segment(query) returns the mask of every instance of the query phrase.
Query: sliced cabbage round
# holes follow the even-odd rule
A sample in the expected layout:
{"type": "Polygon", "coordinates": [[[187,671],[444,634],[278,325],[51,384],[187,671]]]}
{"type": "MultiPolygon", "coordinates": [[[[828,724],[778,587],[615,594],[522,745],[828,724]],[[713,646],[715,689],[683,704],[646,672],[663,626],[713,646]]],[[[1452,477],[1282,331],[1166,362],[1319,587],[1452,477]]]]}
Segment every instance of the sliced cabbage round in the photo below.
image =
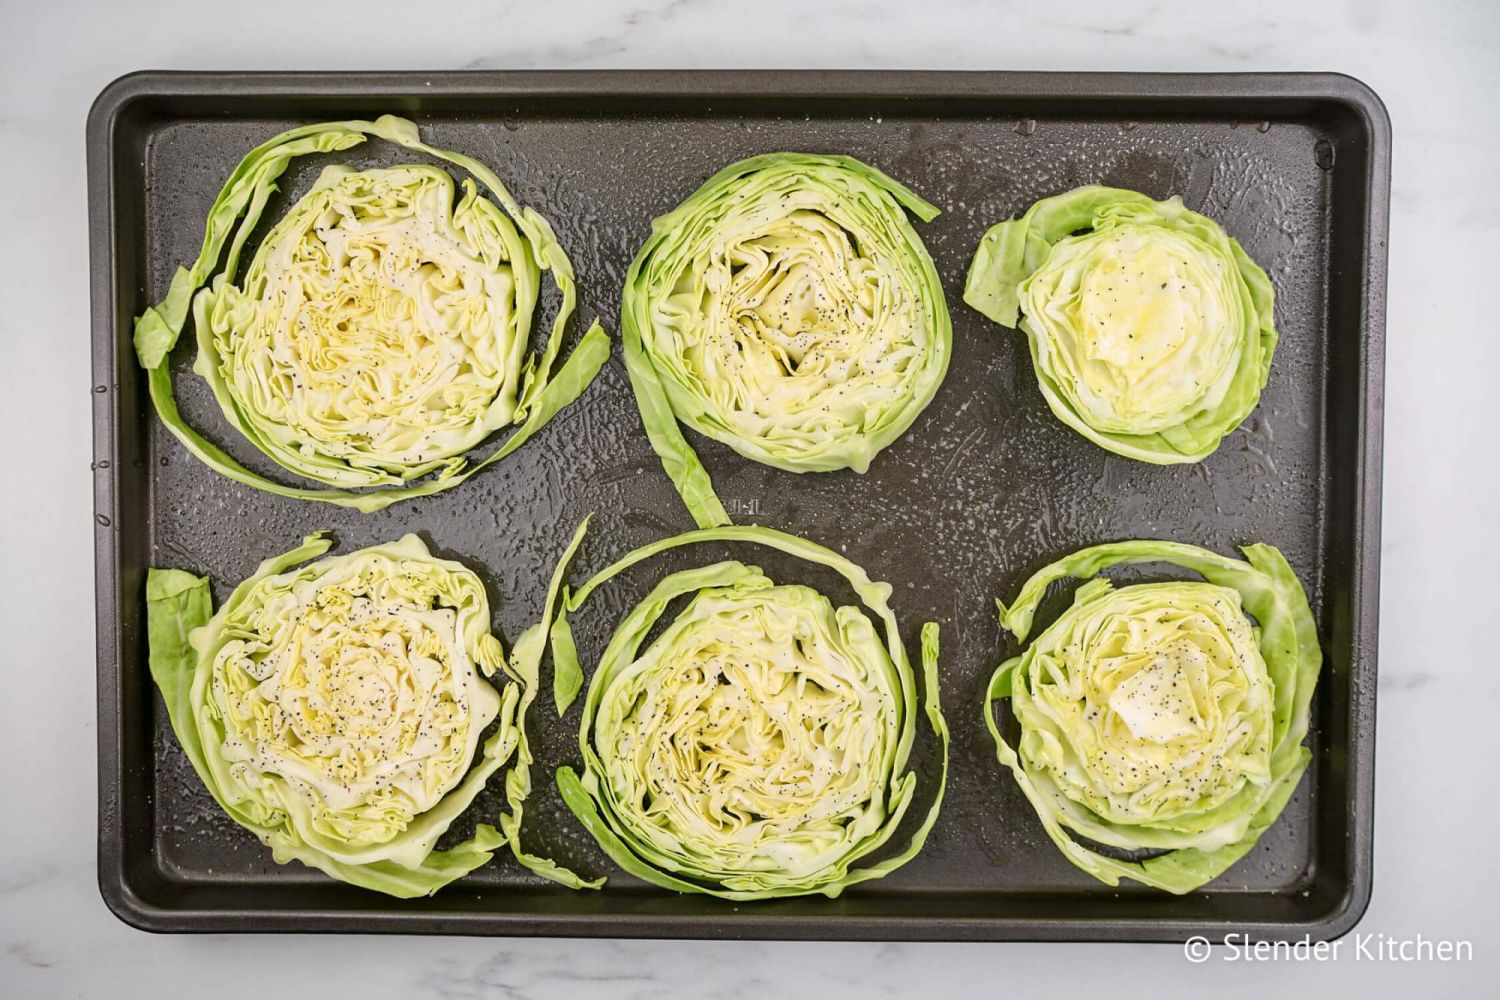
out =
{"type": "Polygon", "coordinates": [[[1303,743],[1322,657],[1307,596],[1281,552],[1265,544],[1247,545],[1243,562],[1197,547],[1162,541],[1129,541],[1086,548],[1033,574],[1012,606],[1000,605],[1000,623],[1023,642],[1048,585],[1067,576],[1089,581],[1077,590],[1073,604],[1020,655],[1000,664],[988,686],[984,713],[1001,762],[1010,768],[1053,840],[1073,864],[1108,885],[1125,878],[1174,893],[1188,893],[1220,875],[1248,851],[1280,814],[1312,756],[1303,743]],[[1116,587],[1097,574],[1116,564],[1171,563],[1204,578],[1116,587]],[[1014,750],[1001,733],[993,703],[1008,698],[1021,735],[1014,750]],[[1162,852],[1140,861],[1110,857],[1074,839],[1069,831],[1097,844],[1124,850],[1162,852]]]}
{"type": "Polygon", "coordinates": [[[194,266],[178,270],[166,300],[136,319],[135,346],[163,423],[198,457],[230,478],[277,494],[373,511],[396,501],[446,490],[519,446],[586,388],[609,354],[609,340],[596,322],[554,373],[576,294],[572,267],[544,218],[518,205],[494,173],[471,157],[426,146],[412,122],[386,115],[375,122],[351,121],[306,126],[283,133],[245,156],[210,210],[204,245],[194,266]],[[191,307],[197,336],[196,372],[207,380],[228,422],[262,452],[291,472],[338,489],[288,487],[248,470],[185,424],[172,396],[168,359],[191,307]],[[482,196],[471,178],[457,190],[447,171],[424,163],[361,171],[333,164],[270,230],[239,277],[241,254],[283,172],[295,156],[349,149],[373,135],[464,168],[500,203],[482,196]],[[561,307],[542,351],[529,353],[543,272],[549,272],[561,295],[561,307]],[[493,454],[470,466],[464,454],[511,424],[519,426],[493,454]]]}
{"type": "Polygon", "coordinates": [[[942,749],[932,804],[904,848],[864,867],[854,867],[887,845],[916,799],[919,775],[908,764],[917,730],[917,682],[888,602],[891,589],[836,553],[797,537],[763,528],[730,526],[690,532],[638,548],[567,596],[551,630],[561,711],[577,691],[582,677],[568,619],[596,588],[631,566],[674,547],[714,540],[763,544],[838,571],[884,628],[881,633],[864,609],[837,606],[809,586],[777,585],[757,568],[730,560],[668,575],[623,619],[596,666],[586,697],[579,733],[584,773],[563,766],[556,775],[563,799],[613,861],[628,872],[663,888],[744,900],[822,893],[833,898],[849,885],[884,876],[916,856],[936,819],[946,783],[948,732],[939,708],[937,681],[938,631],[935,622],[922,627],[923,708],[942,749]],[[643,652],[641,648],[673,599],[689,597],[686,607],[643,652]]]}
{"type": "Polygon", "coordinates": [[[405,898],[429,894],[487,862],[507,842],[523,865],[554,880],[580,887],[578,877],[520,849],[519,832],[523,803],[530,787],[524,715],[534,695],[543,639],[539,629],[521,639],[510,661],[489,629],[490,607],[480,578],[459,563],[432,557],[418,536],[300,565],[325,553],[332,543],[315,534],[285,554],[265,561],[213,615],[208,580],[180,570],[150,570],[146,585],[150,668],[182,748],[219,806],[271,848],[276,862],[298,861],[346,882],[405,898]],[[436,843],[507,761],[507,812],[497,828],[480,823],[471,839],[442,851],[436,843]],[[485,679],[499,672],[509,679],[500,693],[485,679]]]}
{"type": "Polygon", "coordinates": [[[997,224],[985,234],[970,266],[964,301],[997,322],[1026,331],[1039,386],[1055,416],[1086,437],[1116,454],[1158,464],[1192,463],[1204,458],[1254,410],[1267,379],[1277,338],[1273,322],[1273,289],[1266,274],[1215,221],[1185,208],[1178,197],[1159,202],[1133,191],[1090,185],[1036,202],[1021,218],[997,224]]]}
{"type": "Polygon", "coordinates": [[[757,462],[794,472],[867,470],[874,456],[901,435],[932,400],[946,372],[951,352],[951,322],[935,267],[904,212],[930,222],[938,209],[878,170],[849,157],[778,152],[743,160],[717,173],[672,212],[655,220],[651,234],[626,274],[621,323],[624,353],[645,428],[658,455],[700,528],[730,522],[705,469],[677,425],[677,421],[757,462]]]}

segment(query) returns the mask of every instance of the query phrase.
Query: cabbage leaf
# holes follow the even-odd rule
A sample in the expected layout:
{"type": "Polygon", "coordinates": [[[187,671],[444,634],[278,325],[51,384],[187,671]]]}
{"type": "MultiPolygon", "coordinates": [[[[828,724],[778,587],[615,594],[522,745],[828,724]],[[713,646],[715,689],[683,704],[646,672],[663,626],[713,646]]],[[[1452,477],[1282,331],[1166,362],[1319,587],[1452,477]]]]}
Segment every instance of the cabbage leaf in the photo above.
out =
{"type": "Polygon", "coordinates": [[[985,717],[1001,763],[1010,769],[1053,841],[1074,865],[1110,886],[1125,878],[1177,894],[1193,891],[1226,871],[1276,821],[1312,757],[1303,743],[1322,656],[1307,595],[1280,551],[1266,544],[1247,545],[1245,562],[1189,545],[1160,541],[1125,541],[1086,548],[1033,574],[1011,606],[1000,604],[1000,624],[1024,643],[1048,585],[1067,576],[1086,581],[1067,610],[1023,651],[997,667],[986,690],[985,717]],[[1099,574],[1114,565],[1164,562],[1197,573],[1202,581],[1167,581],[1116,587],[1099,574]],[[1021,732],[1014,749],[1002,733],[994,708],[1007,699],[1021,732]],[[1071,836],[1121,850],[1153,852],[1142,861],[1112,857],[1071,836]]]}
{"type": "Polygon", "coordinates": [[[517,204],[498,177],[477,159],[423,144],[413,122],[387,115],[377,120],[324,123],[291,129],[245,155],[209,211],[203,247],[192,266],[178,269],[165,299],[136,318],[134,341],[154,405],[166,426],[195,456],[225,476],[274,494],[370,511],[449,488],[518,448],[586,388],[609,355],[609,338],[595,322],[560,366],[557,362],[577,297],[573,268],[544,217],[517,204]],[[460,167],[483,184],[498,206],[465,178],[459,192],[447,171],[421,164],[358,171],[337,163],[326,168],[311,189],[268,231],[238,279],[242,255],[282,174],[295,157],[346,150],[376,136],[460,167]],[[198,347],[194,370],[207,381],[228,423],[281,467],[334,489],[288,486],[251,471],[186,424],[173,396],[168,357],[192,314],[198,347]],[[562,297],[544,348],[528,353],[544,273],[550,274],[562,297]],[[471,465],[465,455],[495,432],[513,424],[513,432],[494,452],[471,465]]]}
{"type": "Polygon", "coordinates": [[[887,847],[918,796],[918,774],[908,766],[917,732],[917,681],[889,601],[892,589],[837,553],[795,536],[755,526],[722,526],[669,537],[631,552],[566,596],[552,629],[555,669],[570,677],[582,677],[568,622],[596,589],[630,567],[672,548],[713,540],[762,544],[837,571],[866,607],[837,606],[811,587],[777,584],[755,567],[731,559],[669,574],[620,622],[592,674],[578,731],[583,773],[566,766],[556,772],[562,798],[610,858],[624,870],[657,886],[738,901],[822,893],[832,898],[858,882],[884,877],[920,851],[937,816],[946,782],[949,737],[938,699],[938,625],[928,622],[921,631],[922,707],[942,750],[932,801],[905,846],[870,864],[865,859],[887,847]],[[678,597],[689,603],[643,651],[645,641],[678,597]]]}
{"type": "Polygon", "coordinates": [[[1134,191],[1089,185],[1036,202],[1021,218],[995,224],[982,238],[968,271],[964,301],[1000,325],[1019,326],[1027,335],[1036,378],[1049,407],[1060,420],[1103,448],[1127,457],[1157,464],[1191,463],[1207,457],[1253,411],[1266,384],[1277,339],[1272,285],[1265,273],[1215,221],[1184,207],[1179,198],[1157,201],[1134,191]]]}
{"type": "Polygon", "coordinates": [[[650,236],[627,272],[620,318],[623,351],[645,429],[667,472],[700,528],[730,523],[708,474],[677,423],[724,444],[753,461],[796,473],[850,469],[863,474],[876,454],[902,435],[937,393],[951,356],[951,323],[935,266],[905,213],[930,222],[939,210],[887,175],[850,157],[777,152],[736,162],[709,179],[676,209],[654,221],[650,236]]]}
{"type": "Polygon", "coordinates": [[[418,536],[319,560],[332,543],[314,534],[290,552],[267,560],[213,614],[208,579],[177,569],[151,569],[146,584],[149,666],[185,755],[221,809],[270,847],[276,863],[297,861],[353,884],[403,898],[427,895],[487,862],[507,841],[518,860],[537,873],[575,887],[585,884],[565,869],[523,851],[518,840],[522,806],[530,787],[524,716],[535,693],[542,645],[533,639],[509,658],[491,632],[489,603],[479,577],[459,563],[432,557],[418,536]],[[471,839],[441,851],[434,845],[506,763],[507,812],[498,828],[480,823],[471,839]],[[498,673],[507,680],[500,692],[486,679],[498,673]]]}

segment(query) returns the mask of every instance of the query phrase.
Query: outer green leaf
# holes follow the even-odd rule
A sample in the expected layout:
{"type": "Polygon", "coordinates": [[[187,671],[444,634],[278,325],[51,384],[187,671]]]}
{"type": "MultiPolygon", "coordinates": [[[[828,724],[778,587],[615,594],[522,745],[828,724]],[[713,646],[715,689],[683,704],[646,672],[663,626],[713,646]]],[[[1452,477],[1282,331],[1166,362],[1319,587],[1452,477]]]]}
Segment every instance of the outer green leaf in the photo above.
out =
{"type": "Polygon", "coordinates": [[[173,729],[178,733],[184,752],[200,775],[206,772],[202,744],[192,723],[192,711],[189,696],[197,660],[189,641],[189,633],[205,624],[213,614],[209,580],[180,570],[149,569],[146,584],[149,670],[162,695],[173,729]]]}
{"type": "Polygon", "coordinates": [[[566,614],[560,614],[554,619],[550,632],[550,642],[554,655],[554,702],[559,715],[565,714],[582,689],[583,676],[570,626],[566,614]]]}
{"type": "MultiPolygon", "coordinates": [[[[549,626],[558,602],[567,565],[582,542],[588,523],[587,517],[576,531],[554,571],[545,600],[542,620],[530,627],[517,639],[510,662],[513,668],[513,676],[521,682],[524,693],[520,707],[519,743],[516,762],[505,778],[510,813],[501,819],[501,827],[508,835],[516,858],[528,869],[549,879],[576,889],[596,889],[603,885],[604,878],[588,881],[550,860],[520,850],[520,834],[524,802],[531,790],[530,767],[534,761],[524,727],[527,712],[540,686],[540,665],[549,633],[549,626]]],[[[554,679],[554,693],[559,690],[558,685],[568,683],[554,679]]],[[[556,640],[555,626],[549,634],[556,640]]]]}
{"type": "MultiPolygon", "coordinates": [[[[574,534],[557,565],[550,583],[541,626],[545,627],[550,619],[549,637],[553,653],[554,669],[554,701],[559,715],[563,715],[581,690],[583,678],[565,609],[571,595],[563,584],[567,568],[585,538],[590,517],[586,517],[574,534]],[[554,618],[554,607],[558,612],[554,618]]],[[[538,647],[538,658],[542,655],[538,647]]]]}
{"type": "MultiPolygon", "coordinates": [[[[639,548],[588,580],[565,600],[559,620],[578,611],[597,588],[635,564],[672,548],[711,540],[759,543],[833,569],[844,577],[885,629],[881,635],[863,610],[835,607],[808,587],[777,585],[754,567],[731,560],[669,574],[619,624],[592,675],[580,725],[581,774],[565,766],[556,774],[563,799],[613,861],[629,873],[665,888],[743,901],[818,893],[836,897],[845,887],[892,872],[919,852],[937,816],[946,782],[948,734],[937,696],[937,624],[922,628],[923,708],[943,751],[934,800],[904,848],[872,865],[856,866],[889,843],[915,798],[918,774],[907,767],[916,732],[917,683],[888,600],[892,590],[840,555],[803,539],[765,528],[724,526],[689,532],[639,548]],[[780,732],[775,764],[751,774],[743,763],[703,761],[761,732],[760,725],[780,732]],[[824,759],[804,779],[818,791],[792,794],[777,776],[824,759]],[[691,602],[644,651],[645,640],[677,597],[691,602]],[[685,754],[700,762],[673,776],[666,775],[685,754]],[[695,725],[742,727],[692,737],[695,725]],[[767,675],[757,665],[780,664],[767,675]],[[726,836],[724,822],[740,832],[726,836]]],[[[576,650],[554,629],[554,659],[576,658],[576,650]]]]}
{"type": "MultiPolygon", "coordinates": [[[[227,477],[279,495],[374,511],[394,502],[446,490],[518,448],[588,385],[610,353],[608,337],[595,322],[559,369],[556,363],[577,296],[572,267],[545,219],[516,203],[494,172],[470,157],[425,145],[410,121],[386,115],[378,120],[326,123],[293,129],[252,150],[232,173],[209,213],[203,247],[192,267],[178,270],[166,299],[137,318],[134,340],[154,404],[167,427],[198,458],[227,477]],[[389,306],[375,304],[329,332],[320,352],[339,361],[297,369],[296,351],[283,344],[273,354],[266,346],[292,290],[308,289],[310,315],[332,322],[357,291],[331,290],[325,263],[293,254],[301,239],[323,254],[328,218],[379,202],[387,205],[384,237],[378,223],[351,230],[350,239],[383,240],[384,253],[350,253],[370,269],[411,249],[449,268],[434,301],[456,297],[447,275],[466,273],[470,300],[445,304],[436,323],[479,323],[448,342],[475,353],[467,362],[388,366],[367,356],[387,339],[364,336],[367,325],[384,321],[389,306]],[[241,254],[290,160],[298,156],[346,149],[365,141],[370,134],[466,169],[504,208],[481,196],[467,179],[456,206],[452,179],[439,168],[417,165],[359,172],[330,166],[314,187],[266,236],[238,286],[241,254]],[[173,400],[168,358],[192,309],[199,347],[195,370],[208,381],[228,422],[266,455],[296,474],[338,487],[381,487],[364,491],[286,486],[251,471],[186,425],[173,400]],[[543,271],[551,275],[563,298],[542,353],[527,354],[543,271]],[[509,423],[517,427],[497,450],[468,467],[462,454],[509,423]],[[396,386],[387,377],[426,380],[396,386]],[[313,299],[332,295],[326,308],[313,299]]],[[[339,280],[355,273],[346,265],[332,271],[339,280]]]]}
{"type": "Polygon", "coordinates": [[[1011,606],[1000,605],[1000,623],[1024,642],[1048,585],[1067,576],[1090,581],[1076,591],[1073,605],[1022,653],[997,667],[985,695],[985,716],[1001,762],[1011,769],[1054,843],[1079,868],[1113,886],[1123,877],[1174,893],[1191,892],[1221,874],[1248,851],[1282,811],[1311,758],[1303,740],[1322,655],[1306,594],[1279,550],[1261,543],[1245,547],[1246,562],[1192,546],[1162,541],[1129,541],[1086,548],[1033,574],[1011,606]],[[1162,562],[1181,566],[1207,581],[1140,584],[1116,589],[1098,574],[1117,564],[1162,562]],[[1018,748],[1010,747],[999,728],[993,703],[1008,698],[1022,732],[1018,748]],[[1097,843],[1128,850],[1164,851],[1141,862],[1108,857],[1072,838],[1072,832],[1097,843]]]}
{"type": "Polygon", "coordinates": [[[715,174],[675,210],[659,218],[626,275],[621,322],[623,350],[644,426],[668,473],[700,528],[730,523],[705,469],[678,427],[679,422],[755,461],[793,472],[867,469],[874,455],[897,439],[931,401],[947,370],[951,351],[951,323],[935,267],[904,212],[930,222],[938,210],[887,175],[850,157],[777,152],[740,161],[715,174]]]}
{"type": "Polygon", "coordinates": [[[964,301],[996,322],[1025,330],[1040,388],[1055,416],[1091,440],[1116,454],[1158,464],[1196,462],[1210,454],[1253,410],[1266,383],[1277,337],[1273,321],[1273,290],[1265,272],[1211,219],[1186,209],[1177,197],[1159,203],[1138,192],[1090,185],[1036,202],[1021,218],[996,224],[982,238],[969,269],[964,301]]]}

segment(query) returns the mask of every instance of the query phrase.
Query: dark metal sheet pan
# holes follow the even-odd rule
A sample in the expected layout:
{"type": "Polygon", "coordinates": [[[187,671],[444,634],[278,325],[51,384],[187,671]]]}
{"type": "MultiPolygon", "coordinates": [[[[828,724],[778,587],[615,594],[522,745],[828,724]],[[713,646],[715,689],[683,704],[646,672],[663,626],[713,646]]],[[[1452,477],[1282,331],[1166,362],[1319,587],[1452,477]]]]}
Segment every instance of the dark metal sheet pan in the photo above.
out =
{"type": "MultiPolygon", "coordinates": [[[[99,880],[106,903],[127,922],[156,931],[310,931],[781,938],[1169,940],[1236,929],[1267,938],[1336,937],[1357,922],[1371,893],[1375,667],[1389,124],[1378,98],[1358,81],[1332,74],[1200,75],[865,72],[622,72],[131,75],[105,89],[88,119],[93,326],[99,724],[99,880]],[[576,572],[691,524],[646,443],[618,357],[583,397],[517,455],[453,491],[370,515],[276,498],[220,478],[193,461],[153,417],[129,345],[130,317],[162,294],[174,267],[195,253],[207,207],[240,154],[292,123],[385,113],[413,116],[433,143],[480,157],[555,225],[578,270],[583,301],[614,330],[622,275],[654,216],[670,208],[721,165],[746,154],[786,148],[850,153],[884,168],[945,210],[920,230],[942,274],[955,319],[955,362],[935,404],[865,475],[794,476],[748,463],[709,441],[699,449],[737,518],[785,528],[839,548],[897,587],[896,607],[910,633],[931,616],[944,627],[943,701],[955,735],[949,797],[926,851],[896,874],[841,896],[744,905],[660,892],[616,873],[602,893],[573,892],[540,882],[504,856],[433,898],[398,902],[271,862],[259,843],[220,815],[179,752],[146,671],[141,587],[146,566],[175,565],[212,574],[217,595],[310,530],[330,528],[344,551],[413,530],[485,574],[507,641],[537,616],[544,579],[571,528],[590,510],[598,516],[576,572]],[[1314,707],[1314,765],[1283,817],[1243,862],[1202,891],[1181,898],[1096,884],[1059,857],[993,752],[979,712],[982,683],[1006,646],[991,604],[1042,563],[1087,543],[1128,537],[1172,537],[1221,549],[1257,539],[1281,546],[1309,588],[1328,658],[1314,707]],[[959,301],[966,262],[984,228],[1043,196],[1089,181],[1172,195],[1221,220],[1274,278],[1281,343],[1260,410],[1204,464],[1163,469],[1110,456],[1052,419],[1036,389],[1021,335],[991,326],[959,301]]],[[[543,698],[532,713],[539,743],[538,786],[526,827],[532,844],[589,874],[611,870],[558,802],[547,775],[573,755],[572,717],[560,723],[543,698]]],[[[178,378],[184,414],[243,460],[266,465],[227,428],[197,379],[178,378]]],[[[666,566],[635,575],[579,631],[585,654],[596,651],[619,609],[666,566]]],[[[344,155],[358,164],[391,163],[393,151],[373,143],[344,155]]],[[[300,163],[286,176],[286,199],[306,188],[319,164],[300,163]]],[[[470,822],[499,808],[491,795],[471,809],[470,822]]],[[[775,576],[800,572],[752,553],[775,576]]]]}

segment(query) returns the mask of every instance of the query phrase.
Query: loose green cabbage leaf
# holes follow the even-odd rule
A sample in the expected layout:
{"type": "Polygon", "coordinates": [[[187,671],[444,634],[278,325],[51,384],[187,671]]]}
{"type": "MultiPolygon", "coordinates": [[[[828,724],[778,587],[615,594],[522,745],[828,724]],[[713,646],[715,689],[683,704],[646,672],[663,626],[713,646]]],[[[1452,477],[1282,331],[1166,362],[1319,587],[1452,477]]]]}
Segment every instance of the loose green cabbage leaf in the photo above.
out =
{"type": "Polygon", "coordinates": [[[1195,463],[1210,454],[1254,409],[1267,380],[1277,338],[1273,320],[1273,290],[1267,275],[1215,221],[1185,208],[1178,197],[1159,202],[1133,191],[1089,185],[1036,202],[1021,218],[999,223],[983,236],[969,269],[964,295],[967,303],[996,322],[1025,330],[1040,388],[1055,416],[1100,446],[1123,456],[1157,464],[1195,463]]]}
{"type": "Polygon", "coordinates": [[[722,169],[672,212],[659,218],[626,275],[621,323],[624,354],[644,426],[664,466],[700,528],[730,523],[707,472],[678,426],[679,422],[755,461],[789,471],[867,470],[874,456],[901,435],[932,400],[946,372],[951,353],[951,322],[934,264],[904,212],[930,222],[939,210],[885,174],[850,157],[777,152],[747,159],[722,169]]]}
{"type": "Polygon", "coordinates": [[[180,744],[204,784],[225,812],[270,847],[278,864],[296,860],[344,881],[402,898],[427,895],[487,862],[507,841],[523,865],[565,884],[582,885],[576,876],[520,849],[519,826],[529,781],[524,715],[535,692],[542,646],[536,637],[509,659],[489,629],[490,607],[481,580],[461,564],[432,557],[418,536],[320,560],[332,543],[316,534],[285,555],[266,560],[213,614],[208,580],[183,571],[151,569],[146,584],[149,666],[180,744]],[[506,832],[481,823],[472,838],[444,851],[434,844],[508,760],[506,832]],[[509,679],[500,693],[485,679],[499,672],[509,679]],[[496,731],[481,745],[481,734],[493,723],[496,731]]]}
{"type": "Polygon", "coordinates": [[[1090,581],[1076,590],[1073,604],[1020,655],[1001,663],[988,684],[984,712],[1001,763],[1010,768],[1052,840],[1073,864],[1111,886],[1126,878],[1174,893],[1189,893],[1220,875],[1246,853],[1279,816],[1311,758],[1303,744],[1322,656],[1307,595],[1280,551],[1263,543],[1246,546],[1244,562],[1189,545],[1160,541],[1129,541],[1086,548],[1032,575],[1012,606],[999,605],[1001,625],[1025,642],[1037,607],[1051,583],[1068,576],[1090,581]],[[1197,573],[1203,581],[1173,581],[1116,587],[1098,574],[1117,564],[1166,562],[1197,573]],[[1005,740],[996,717],[995,702],[1008,698],[1022,735],[1015,749],[1005,740]],[[1078,842],[1068,832],[1112,848],[1165,852],[1138,862],[1110,857],[1078,842]]]}
{"type": "Polygon", "coordinates": [[[614,862],[643,881],[678,891],[747,901],[819,893],[833,897],[855,883],[884,876],[916,856],[936,820],[946,782],[949,735],[940,707],[937,682],[938,628],[930,622],[922,630],[923,709],[942,750],[934,799],[904,848],[874,864],[855,866],[888,844],[917,797],[918,774],[907,767],[917,731],[917,682],[889,602],[892,589],[840,555],[803,539],[766,528],[726,526],[689,532],[636,549],[566,596],[552,629],[554,664],[561,675],[583,676],[567,621],[598,587],[626,569],[669,549],[711,540],[763,544],[839,572],[885,629],[880,633],[865,611],[853,606],[835,607],[820,593],[806,586],[778,585],[753,566],[729,560],[669,574],[622,620],[596,666],[586,694],[579,736],[584,771],[561,767],[556,776],[564,801],[614,862]],[[691,597],[686,607],[643,652],[641,647],[674,598],[691,597]]]}
{"type": "Polygon", "coordinates": [[[376,121],[333,122],[290,129],[249,153],[231,175],[210,210],[203,247],[191,268],[179,268],[166,298],[136,319],[134,340],[152,399],[165,425],[198,458],[227,477],[279,495],[374,511],[401,500],[446,490],[515,450],[585,389],[609,355],[609,338],[595,322],[560,367],[557,361],[577,296],[572,266],[545,219],[516,203],[496,174],[471,157],[427,146],[411,121],[385,115],[376,121]],[[373,135],[458,166],[476,178],[501,205],[484,198],[467,178],[459,195],[448,172],[426,164],[360,171],[336,164],[272,227],[235,284],[244,248],[292,158],[349,149],[373,135]],[[192,310],[197,337],[195,371],[208,382],[229,424],[281,467],[335,489],[290,487],[250,471],[185,423],[174,401],[168,358],[192,310]],[[561,305],[543,349],[527,354],[544,271],[561,292],[561,305]],[[516,429],[489,457],[469,466],[464,454],[510,424],[516,429]]]}

